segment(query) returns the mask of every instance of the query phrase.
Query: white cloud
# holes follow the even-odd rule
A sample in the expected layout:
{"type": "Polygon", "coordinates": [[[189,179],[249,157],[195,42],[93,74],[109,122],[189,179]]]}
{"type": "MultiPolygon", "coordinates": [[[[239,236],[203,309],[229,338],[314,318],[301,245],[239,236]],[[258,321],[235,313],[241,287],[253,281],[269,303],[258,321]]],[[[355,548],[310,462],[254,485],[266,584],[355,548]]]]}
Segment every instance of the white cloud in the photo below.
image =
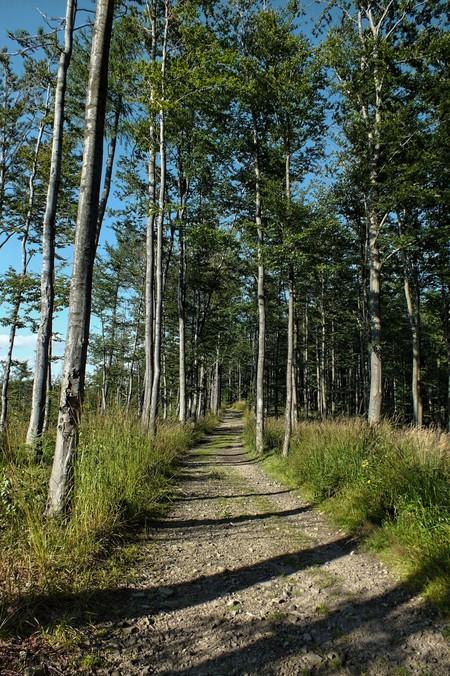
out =
{"type": "MultiPolygon", "coordinates": [[[[36,344],[36,335],[16,335],[15,339],[14,346],[18,348],[34,348],[36,344]]],[[[0,334],[0,349],[8,346],[9,342],[9,334],[0,334]]]]}

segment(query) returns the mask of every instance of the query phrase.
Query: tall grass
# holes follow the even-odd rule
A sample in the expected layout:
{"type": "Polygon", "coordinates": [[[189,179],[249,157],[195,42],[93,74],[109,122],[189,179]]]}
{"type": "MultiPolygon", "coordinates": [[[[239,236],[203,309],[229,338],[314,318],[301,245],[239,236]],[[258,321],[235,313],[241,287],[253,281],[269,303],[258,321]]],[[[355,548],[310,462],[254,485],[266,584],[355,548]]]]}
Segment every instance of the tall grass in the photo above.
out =
{"type": "MultiPolygon", "coordinates": [[[[448,608],[450,602],[450,443],[448,435],[435,431],[395,428],[387,422],[373,429],[360,419],[340,420],[299,424],[294,431],[290,453],[285,461],[280,455],[283,436],[283,424],[281,420],[268,419],[265,435],[266,448],[275,454],[267,458],[268,468],[291,485],[301,487],[305,495],[315,504],[320,504],[341,525],[363,537],[370,547],[382,553],[405,576],[419,585],[429,597],[448,608]]],[[[254,425],[253,417],[248,417],[245,435],[252,445],[254,425]]]]}
{"type": "Polygon", "coordinates": [[[163,509],[172,495],[176,461],[198,436],[216,424],[216,420],[211,417],[202,421],[198,427],[171,422],[161,424],[155,437],[151,442],[139,423],[118,410],[108,415],[86,413],[83,421],[75,469],[75,488],[70,516],[67,520],[47,520],[43,517],[51,461],[50,442],[45,446],[42,461],[38,464],[31,462],[25,449],[18,443],[19,431],[11,431],[0,466],[0,591],[7,601],[17,596],[89,586],[97,564],[103,560],[130,524],[142,523],[148,515],[153,516],[163,509]]]}

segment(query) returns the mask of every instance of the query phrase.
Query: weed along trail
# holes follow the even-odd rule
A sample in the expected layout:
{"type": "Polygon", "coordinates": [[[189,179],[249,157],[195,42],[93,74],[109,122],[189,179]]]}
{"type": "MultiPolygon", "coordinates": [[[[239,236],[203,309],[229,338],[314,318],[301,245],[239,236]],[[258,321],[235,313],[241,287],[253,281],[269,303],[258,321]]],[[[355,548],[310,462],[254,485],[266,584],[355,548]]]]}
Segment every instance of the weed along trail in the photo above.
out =
{"type": "Polygon", "coordinates": [[[357,550],[357,544],[329,526],[320,514],[304,504],[292,492],[268,479],[261,469],[259,460],[246,454],[241,437],[242,421],[239,415],[229,411],[218,429],[189,453],[182,468],[179,496],[168,516],[153,524],[148,538],[140,543],[137,580],[132,587],[102,592],[89,598],[91,626],[81,665],[90,673],[191,675],[240,674],[448,674],[448,646],[429,610],[407,587],[396,584],[379,561],[357,550]]]}

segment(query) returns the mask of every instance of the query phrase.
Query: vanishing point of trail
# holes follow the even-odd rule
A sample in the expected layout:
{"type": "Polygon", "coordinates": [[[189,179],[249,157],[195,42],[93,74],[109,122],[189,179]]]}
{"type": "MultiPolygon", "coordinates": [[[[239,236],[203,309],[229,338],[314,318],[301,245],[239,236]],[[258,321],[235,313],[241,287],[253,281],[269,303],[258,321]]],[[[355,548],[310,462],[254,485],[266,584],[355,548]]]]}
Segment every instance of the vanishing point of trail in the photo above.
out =
{"type": "Polygon", "coordinates": [[[369,555],[358,551],[357,543],[329,525],[321,514],[311,509],[292,492],[269,479],[261,470],[259,460],[246,454],[242,440],[242,418],[229,411],[218,429],[188,454],[182,469],[179,497],[168,516],[155,524],[148,542],[143,541],[138,563],[140,582],[133,587],[110,592],[102,599],[116,618],[96,626],[94,643],[103,664],[92,673],[189,675],[256,674],[448,674],[450,663],[448,646],[429,610],[410,588],[396,583],[381,563],[369,555]]]}

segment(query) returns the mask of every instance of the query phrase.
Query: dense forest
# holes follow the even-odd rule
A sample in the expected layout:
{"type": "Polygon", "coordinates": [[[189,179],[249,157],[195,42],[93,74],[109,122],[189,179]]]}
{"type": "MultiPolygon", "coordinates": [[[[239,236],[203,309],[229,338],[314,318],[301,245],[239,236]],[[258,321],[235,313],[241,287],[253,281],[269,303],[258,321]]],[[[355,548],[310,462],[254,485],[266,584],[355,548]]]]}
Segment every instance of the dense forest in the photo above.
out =
{"type": "MultiPolygon", "coordinates": [[[[95,4],[59,0],[57,17],[41,13],[42,28],[34,32],[12,26],[0,55],[0,221],[2,358],[0,435],[3,464],[27,465],[27,472],[41,472],[39,510],[46,520],[76,511],[84,437],[115,421],[158,447],[171,427],[189,436],[235,401],[248,408],[248,443],[259,455],[276,445],[281,456],[289,456],[297,428],[354,419],[360,437],[387,424],[391,435],[405,427],[427,429],[438,438],[450,429],[450,154],[450,105],[448,7],[446,0],[333,0],[313,3],[246,0],[97,0],[95,4]],[[17,341],[35,335],[35,355],[29,359],[16,358],[17,341]]],[[[5,515],[11,507],[14,481],[5,468],[0,490],[5,515]]]]}

